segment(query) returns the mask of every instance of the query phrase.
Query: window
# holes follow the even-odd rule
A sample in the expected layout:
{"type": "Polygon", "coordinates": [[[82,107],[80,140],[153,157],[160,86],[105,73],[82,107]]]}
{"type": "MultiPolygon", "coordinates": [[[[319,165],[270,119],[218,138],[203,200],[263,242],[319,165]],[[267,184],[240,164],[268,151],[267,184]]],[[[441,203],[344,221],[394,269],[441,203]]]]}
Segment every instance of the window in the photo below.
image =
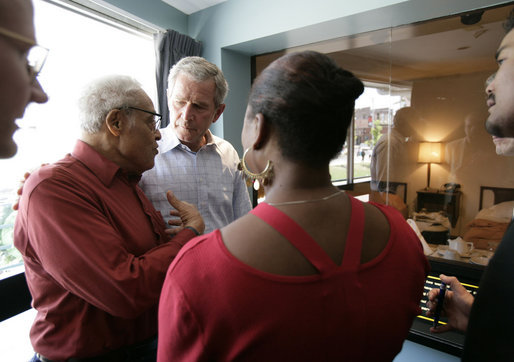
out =
{"type": "Polygon", "coordinates": [[[40,0],[34,0],[36,36],[39,44],[50,49],[48,58],[39,79],[49,98],[48,103],[42,105],[32,104],[27,108],[24,118],[17,121],[20,128],[15,135],[18,151],[15,157],[0,161],[3,176],[0,180],[0,279],[22,270],[21,256],[13,246],[13,224],[17,213],[12,210],[12,204],[17,198],[16,192],[24,173],[46,163],[54,162],[72,150],[76,140],[80,134],[78,120],[76,102],[82,86],[94,78],[109,74],[124,74],[132,76],[140,82],[152,100],[156,99],[155,73],[153,41],[151,36],[118,24],[115,27],[63,7],[40,0]]]}
{"type": "MultiPolygon", "coordinates": [[[[331,180],[336,184],[343,184],[347,183],[369,181],[371,175],[370,168],[373,149],[380,137],[385,134],[392,127],[392,117],[397,110],[404,107],[410,106],[411,88],[407,86],[392,86],[388,84],[383,84],[364,81],[365,89],[363,94],[356,100],[354,118],[352,125],[353,139],[352,145],[353,149],[352,157],[348,160],[348,145],[351,143],[347,141],[342,151],[335,159],[331,161],[330,168],[331,180]],[[353,173],[349,176],[347,171],[348,167],[348,162],[353,166],[353,173]]],[[[352,131],[348,135],[348,141],[352,136],[352,131]]]]}
{"type": "MultiPolygon", "coordinates": [[[[12,203],[17,199],[16,192],[24,173],[33,169],[44,163],[54,162],[72,150],[79,133],[76,103],[81,87],[93,78],[108,74],[127,74],[137,79],[152,99],[156,99],[154,56],[153,41],[151,36],[119,24],[112,26],[69,9],[40,0],[34,0],[36,34],[38,42],[51,50],[39,79],[49,97],[48,103],[41,105],[35,104],[29,105],[23,119],[18,121],[20,128],[15,135],[18,151],[15,157],[0,161],[2,176],[0,182],[0,280],[23,270],[21,256],[13,246],[13,225],[16,215],[12,210],[12,203]]],[[[0,361],[25,361],[30,359],[33,353],[28,336],[28,332],[35,313],[33,309],[0,323],[0,340],[3,346],[10,346],[0,351],[0,361]]],[[[0,294],[5,295],[3,289],[0,294]]]]}

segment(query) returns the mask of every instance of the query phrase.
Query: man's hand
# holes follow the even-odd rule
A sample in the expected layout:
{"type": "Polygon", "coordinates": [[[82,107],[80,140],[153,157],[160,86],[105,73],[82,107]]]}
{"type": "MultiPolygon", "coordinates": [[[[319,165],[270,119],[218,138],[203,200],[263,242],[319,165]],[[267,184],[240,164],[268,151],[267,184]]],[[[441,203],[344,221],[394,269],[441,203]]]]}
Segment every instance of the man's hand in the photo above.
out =
{"type": "MultiPolygon", "coordinates": [[[[442,314],[448,318],[448,323],[444,325],[440,325],[436,327],[433,327],[429,330],[433,333],[440,333],[455,329],[461,331],[465,331],[467,328],[469,316],[474,299],[472,295],[461,285],[457,278],[448,276],[441,274],[440,276],[441,280],[449,286],[451,290],[447,290],[445,296],[443,304],[443,310],[442,314]]],[[[425,314],[429,317],[433,317],[437,303],[437,296],[439,292],[439,289],[431,289],[428,295],[428,299],[427,306],[430,310],[425,314]]]]}
{"type": "Polygon", "coordinates": [[[17,211],[19,207],[19,201],[23,191],[23,187],[25,182],[28,178],[30,176],[30,172],[26,172],[24,175],[23,179],[20,181],[20,185],[17,191],[18,198],[13,202],[12,209],[15,211],[17,211]]]}
{"type": "Polygon", "coordinates": [[[168,221],[169,224],[177,227],[165,230],[167,234],[173,235],[184,229],[186,226],[194,228],[199,234],[203,234],[205,229],[205,225],[202,217],[196,207],[188,202],[182,201],[176,198],[172,191],[168,191],[166,195],[169,203],[175,210],[170,210],[170,215],[178,217],[178,219],[173,219],[168,221]]]}
{"type": "MultiPolygon", "coordinates": [[[[21,196],[23,192],[23,187],[26,181],[31,174],[35,169],[34,168],[31,172],[27,172],[25,173],[23,179],[20,181],[20,185],[17,191],[18,198],[15,200],[12,206],[13,211],[17,211],[19,207],[19,201],[21,196]]],[[[39,167],[42,167],[48,165],[48,163],[44,163],[39,167]]]]}

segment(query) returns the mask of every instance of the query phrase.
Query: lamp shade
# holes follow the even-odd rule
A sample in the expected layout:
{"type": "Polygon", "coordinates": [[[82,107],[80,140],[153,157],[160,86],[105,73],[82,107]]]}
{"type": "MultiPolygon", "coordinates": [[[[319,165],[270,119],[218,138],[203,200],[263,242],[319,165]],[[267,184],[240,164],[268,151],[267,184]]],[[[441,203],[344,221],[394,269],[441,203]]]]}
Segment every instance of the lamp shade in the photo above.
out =
{"type": "Polygon", "coordinates": [[[441,163],[441,143],[435,142],[420,142],[419,147],[418,162],[423,163],[441,163]]]}

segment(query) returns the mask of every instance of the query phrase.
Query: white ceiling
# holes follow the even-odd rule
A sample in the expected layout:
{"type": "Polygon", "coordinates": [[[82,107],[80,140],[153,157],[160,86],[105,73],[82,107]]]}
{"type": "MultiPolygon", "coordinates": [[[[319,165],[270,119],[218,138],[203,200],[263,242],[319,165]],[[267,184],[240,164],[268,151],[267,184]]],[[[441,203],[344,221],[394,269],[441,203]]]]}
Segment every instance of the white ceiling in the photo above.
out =
{"type": "Polygon", "coordinates": [[[228,0],[160,0],[188,15],[223,2],[228,0]]]}

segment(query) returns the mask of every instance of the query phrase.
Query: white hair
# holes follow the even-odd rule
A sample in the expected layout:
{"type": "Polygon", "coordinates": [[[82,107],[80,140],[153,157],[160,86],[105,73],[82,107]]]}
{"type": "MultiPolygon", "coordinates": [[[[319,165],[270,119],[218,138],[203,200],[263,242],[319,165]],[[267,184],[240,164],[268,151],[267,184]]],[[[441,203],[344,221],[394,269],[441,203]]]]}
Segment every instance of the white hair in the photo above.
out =
{"type": "Polygon", "coordinates": [[[109,75],[95,80],[88,84],[84,89],[78,102],[80,126],[83,131],[87,133],[92,134],[99,132],[104,122],[107,115],[111,110],[124,107],[137,105],[143,91],[139,82],[132,77],[120,75],[109,75]]]}

